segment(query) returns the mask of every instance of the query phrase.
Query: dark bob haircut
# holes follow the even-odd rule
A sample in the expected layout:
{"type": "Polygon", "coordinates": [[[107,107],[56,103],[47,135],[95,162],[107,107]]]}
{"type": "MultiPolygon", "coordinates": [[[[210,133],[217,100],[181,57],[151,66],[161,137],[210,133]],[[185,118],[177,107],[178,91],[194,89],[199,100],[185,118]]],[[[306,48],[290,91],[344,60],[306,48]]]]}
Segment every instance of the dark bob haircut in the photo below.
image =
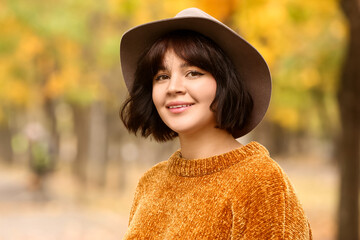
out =
{"type": "Polygon", "coordinates": [[[136,135],[139,131],[143,137],[147,137],[151,135],[157,141],[165,141],[170,140],[179,135],[169,128],[161,119],[152,100],[152,90],[153,78],[157,73],[163,62],[164,56],[168,49],[172,49],[178,56],[191,65],[198,67],[212,74],[217,83],[216,95],[210,107],[215,113],[218,128],[224,129],[233,135],[235,131],[243,128],[252,110],[253,104],[252,100],[241,77],[236,70],[232,62],[219,46],[210,39],[196,32],[187,30],[178,30],[167,34],[157,40],[150,48],[145,50],[138,63],[133,85],[128,97],[121,108],[120,112],[120,116],[126,128],[136,135]]]}

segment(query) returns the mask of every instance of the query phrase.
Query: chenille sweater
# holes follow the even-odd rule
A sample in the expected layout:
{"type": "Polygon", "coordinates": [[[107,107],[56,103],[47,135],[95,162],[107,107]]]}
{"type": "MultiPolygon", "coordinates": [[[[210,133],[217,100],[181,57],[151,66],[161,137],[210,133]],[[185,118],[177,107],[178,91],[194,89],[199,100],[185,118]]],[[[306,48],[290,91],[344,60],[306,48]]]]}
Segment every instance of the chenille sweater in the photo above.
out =
{"type": "Polygon", "coordinates": [[[180,151],[175,152],[167,161],[159,163],[144,174],[137,187],[130,215],[129,226],[124,239],[244,239],[312,239],[310,227],[301,205],[288,178],[278,164],[271,159],[267,150],[257,142],[252,142],[244,146],[224,154],[202,159],[187,160],[181,157],[180,151]]]}

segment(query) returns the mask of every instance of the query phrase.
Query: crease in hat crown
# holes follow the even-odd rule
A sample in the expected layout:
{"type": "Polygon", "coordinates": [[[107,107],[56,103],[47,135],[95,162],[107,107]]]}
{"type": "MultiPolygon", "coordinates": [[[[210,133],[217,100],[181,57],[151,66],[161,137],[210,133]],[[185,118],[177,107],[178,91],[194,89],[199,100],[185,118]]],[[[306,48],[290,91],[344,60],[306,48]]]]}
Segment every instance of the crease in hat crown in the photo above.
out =
{"type": "Polygon", "coordinates": [[[176,15],[175,17],[193,17],[191,16],[199,17],[210,18],[216,20],[215,18],[203,11],[197,8],[193,7],[194,8],[188,8],[181,11],[177,14],[176,15]]]}

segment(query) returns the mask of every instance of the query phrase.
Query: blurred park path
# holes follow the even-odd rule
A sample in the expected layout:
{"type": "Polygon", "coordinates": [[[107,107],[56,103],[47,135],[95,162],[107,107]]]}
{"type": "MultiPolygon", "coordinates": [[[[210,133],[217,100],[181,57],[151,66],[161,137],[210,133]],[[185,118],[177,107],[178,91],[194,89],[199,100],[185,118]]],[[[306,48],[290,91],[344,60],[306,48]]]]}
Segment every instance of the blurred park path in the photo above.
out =
{"type": "Polygon", "coordinates": [[[332,164],[320,158],[310,157],[311,158],[279,160],[279,163],[290,178],[294,186],[298,196],[303,206],[311,226],[314,240],[335,240],[337,231],[337,214],[338,202],[339,182],[338,169],[332,164]]]}
{"type": "Polygon", "coordinates": [[[0,168],[0,240],[96,240],[105,239],[110,240],[121,239],[126,229],[128,219],[127,215],[113,209],[98,206],[97,200],[77,201],[68,196],[70,187],[62,186],[63,192],[55,192],[53,184],[60,184],[52,179],[47,186],[48,189],[43,193],[36,191],[29,186],[29,175],[20,170],[8,169],[0,168]]]}
{"type": "MultiPolygon", "coordinates": [[[[126,230],[129,211],[137,180],[145,169],[136,168],[129,170],[128,179],[130,185],[125,193],[116,193],[111,189],[99,190],[87,189],[86,193],[81,193],[69,176],[63,173],[55,173],[47,180],[44,193],[36,191],[29,185],[31,177],[25,169],[0,167],[0,240],[99,240],[103,239],[110,240],[121,239],[126,230]]],[[[312,157],[292,158],[274,157],[289,176],[294,185],[308,217],[313,231],[314,239],[321,240],[335,240],[336,228],[336,215],[338,184],[338,173],[336,167],[327,161],[320,158],[312,157]]]]}

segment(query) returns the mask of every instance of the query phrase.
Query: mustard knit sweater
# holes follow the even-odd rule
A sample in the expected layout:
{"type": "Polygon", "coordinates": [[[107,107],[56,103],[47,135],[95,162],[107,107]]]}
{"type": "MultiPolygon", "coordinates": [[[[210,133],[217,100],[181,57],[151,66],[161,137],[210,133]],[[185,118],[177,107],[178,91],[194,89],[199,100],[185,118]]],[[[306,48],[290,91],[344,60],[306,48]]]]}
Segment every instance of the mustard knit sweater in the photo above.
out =
{"type": "Polygon", "coordinates": [[[181,158],[180,151],[175,152],[167,161],[159,163],[143,175],[137,187],[130,217],[128,231],[123,239],[249,239],[312,239],[310,227],[300,203],[288,178],[278,164],[271,159],[267,150],[257,142],[251,142],[245,146],[221,155],[203,159],[188,160],[181,158]]]}

